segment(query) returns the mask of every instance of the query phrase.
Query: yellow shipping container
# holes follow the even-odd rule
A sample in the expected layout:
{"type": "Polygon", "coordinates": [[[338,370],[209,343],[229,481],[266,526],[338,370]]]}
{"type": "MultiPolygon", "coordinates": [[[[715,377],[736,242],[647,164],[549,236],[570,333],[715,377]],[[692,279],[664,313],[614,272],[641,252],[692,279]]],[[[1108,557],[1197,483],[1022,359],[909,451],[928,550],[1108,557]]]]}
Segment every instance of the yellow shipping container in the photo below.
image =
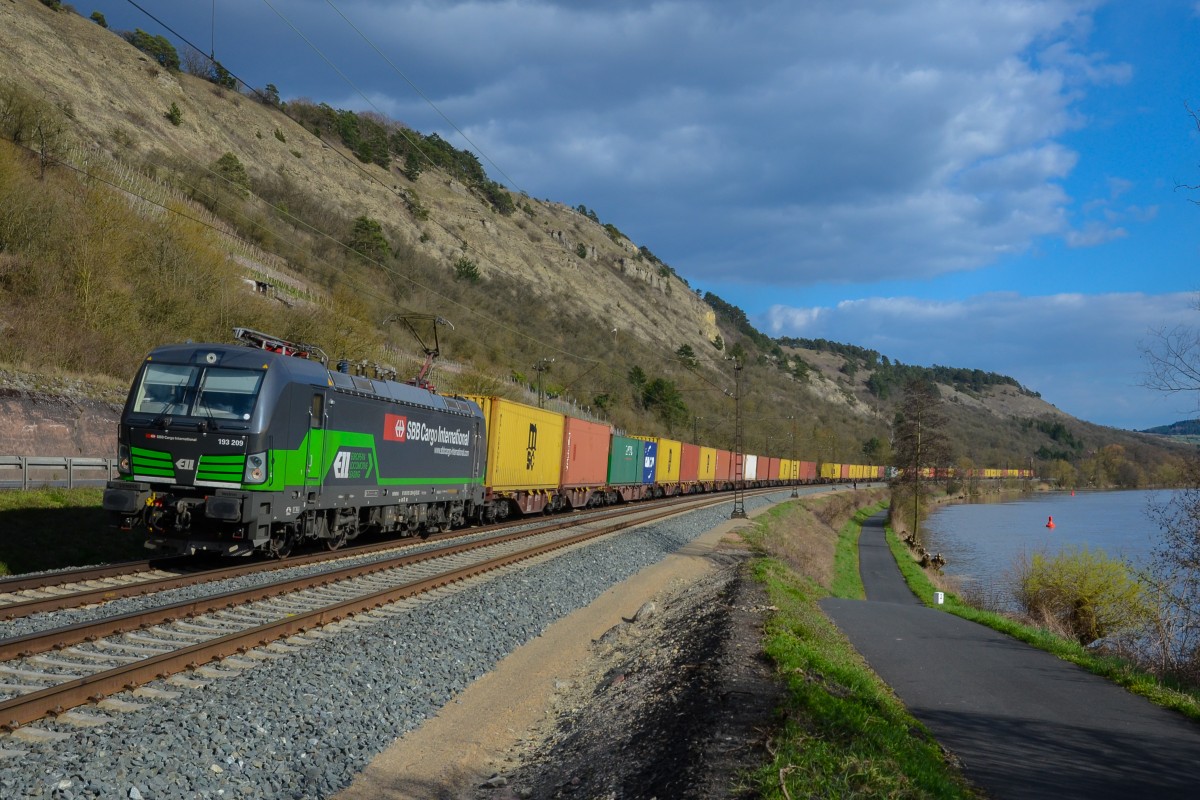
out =
{"type": "Polygon", "coordinates": [[[676,483],[680,481],[680,473],[682,450],[682,442],[663,438],[640,436],[634,436],[633,438],[657,443],[657,450],[655,474],[655,482],[659,484],[676,483]]]}
{"type": "Polygon", "coordinates": [[[841,465],[837,463],[822,462],[820,465],[819,477],[823,479],[830,480],[836,480],[840,479],[840,473],[841,465]]]}
{"type": "Polygon", "coordinates": [[[715,479],[717,460],[715,448],[701,446],[700,451],[700,457],[697,477],[699,481],[711,481],[715,479]]]}
{"type": "Polygon", "coordinates": [[[560,485],[565,418],[560,414],[496,397],[467,396],[482,407],[486,426],[488,444],[485,483],[495,491],[553,489],[560,485]]]}

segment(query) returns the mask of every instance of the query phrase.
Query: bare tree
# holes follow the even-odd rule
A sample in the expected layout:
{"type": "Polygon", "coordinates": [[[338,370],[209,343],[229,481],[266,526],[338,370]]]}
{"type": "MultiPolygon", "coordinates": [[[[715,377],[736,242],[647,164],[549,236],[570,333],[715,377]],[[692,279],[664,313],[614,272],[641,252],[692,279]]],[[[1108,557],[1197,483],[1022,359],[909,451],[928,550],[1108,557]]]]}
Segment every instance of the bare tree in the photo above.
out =
{"type": "MultiPolygon", "coordinates": [[[[1156,624],[1145,647],[1156,670],[1200,684],[1200,458],[1193,458],[1186,469],[1184,487],[1165,501],[1150,504],[1150,515],[1159,525],[1161,533],[1143,579],[1149,587],[1158,609],[1156,624]]],[[[1191,392],[1197,397],[1196,407],[1200,412],[1200,327],[1181,325],[1153,332],[1151,342],[1139,345],[1147,366],[1142,385],[1168,393],[1191,392]]],[[[1196,128],[1200,131],[1200,115],[1189,106],[1187,110],[1196,128]]],[[[1176,188],[1194,192],[1200,190],[1200,185],[1177,184],[1176,188]]],[[[1200,298],[1194,307],[1200,312],[1200,298]]]]}
{"type": "Polygon", "coordinates": [[[895,440],[895,463],[902,471],[896,485],[906,494],[911,493],[912,511],[912,540],[915,545],[920,541],[919,525],[922,516],[923,500],[928,491],[928,482],[922,480],[922,469],[935,469],[948,464],[950,454],[949,441],[944,431],[946,419],[939,390],[932,381],[918,378],[909,382],[904,389],[904,396],[897,414],[894,428],[895,440]]]}
{"type": "MultiPolygon", "coordinates": [[[[1150,342],[1142,342],[1139,346],[1148,368],[1143,377],[1142,386],[1169,393],[1192,392],[1197,394],[1197,406],[1200,410],[1200,328],[1180,325],[1170,329],[1160,329],[1152,332],[1150,342]]],[[[1200,312],[1200,298],[1195,303],[1196,310],[1200,312]]]]}
{"type": "Polygon", "coordinates": [[[209,57],[190,45],[185,45],[181,59],[184,72],[207,80],[211,79],[213,68],[212,61],[209,57]]]}
{"type": "Polygon", "coordinates": [[[1187,486],[1171,495],[1169,500],[1150,504],[1149,514],[1162,531],[1142,580],[1148,587],[1158,612],[1151,630],[1142,643],[1142,655],[1157,672],[1200,684],[1200,461],[1193,461],[1189,466],[1187,486]]]}

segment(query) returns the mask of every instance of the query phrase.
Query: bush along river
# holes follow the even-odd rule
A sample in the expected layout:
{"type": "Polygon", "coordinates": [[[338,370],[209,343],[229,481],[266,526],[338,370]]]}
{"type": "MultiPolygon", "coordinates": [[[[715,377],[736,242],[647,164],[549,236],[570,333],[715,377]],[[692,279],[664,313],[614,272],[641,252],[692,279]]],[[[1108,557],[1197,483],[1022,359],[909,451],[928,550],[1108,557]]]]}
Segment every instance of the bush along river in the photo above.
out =
{"type": "Polygon", "coordinates": [[[1109,557],[1119,557],[1137,566],[1145,562],[1157,544],[1161,532],[1148,513],[1150,506],[1165,504],[1175,493],[1171,490],[1134,490],[1126,491],[1088,491],[1039,493],[1005,501],[987,500],[946,505],[936,509],[921,529],[928,551],[941,554],[948,560],[943,572],[959,580],[965,592],[980,595],[989,607],[1013,608],[1012,585],[1013,564],[1040,551],[1051,556],[1069,547],[1103,550],[1109,557]]]}

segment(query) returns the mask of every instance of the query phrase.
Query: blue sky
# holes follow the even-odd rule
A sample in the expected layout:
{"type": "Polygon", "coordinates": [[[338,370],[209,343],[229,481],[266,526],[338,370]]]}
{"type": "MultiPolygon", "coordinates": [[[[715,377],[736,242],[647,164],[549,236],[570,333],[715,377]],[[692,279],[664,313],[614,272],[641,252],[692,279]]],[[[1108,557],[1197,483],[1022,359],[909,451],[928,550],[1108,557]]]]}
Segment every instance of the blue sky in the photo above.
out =
{"type": "MultiPolygon", "coordinates": [[[[142,7],[217,57],[251,85],[276,84],[284,99],[305,97],[338,107],[379,112],[464,147],[474,142],[492,178],[532,196],[592,208],[699,287],[743,308],[759,328],[772,335],[823,338],[866,346],[906,363],[973,367],[1008,374],[1072,415],[1115,427],[1142,428],[1198,415],[1196,396],[1163,396],[1138,386],[1145,366],[1138,349],[1157,330],[1200,325],[1200,194],[1176,186],[1200,181],[1200,136],[1187,108],[1200,108],[1200,3],[1176,1],[984,0],[809,0],[805,2],[457,0],[219,0],[203,3],[137,0],[142,7]],[[305,38],[349,79],[340,77],[305,38]]],[[[79,11],[102,10],[113,28],[167,32],[125,0],[94,0],[79,11]]]]}

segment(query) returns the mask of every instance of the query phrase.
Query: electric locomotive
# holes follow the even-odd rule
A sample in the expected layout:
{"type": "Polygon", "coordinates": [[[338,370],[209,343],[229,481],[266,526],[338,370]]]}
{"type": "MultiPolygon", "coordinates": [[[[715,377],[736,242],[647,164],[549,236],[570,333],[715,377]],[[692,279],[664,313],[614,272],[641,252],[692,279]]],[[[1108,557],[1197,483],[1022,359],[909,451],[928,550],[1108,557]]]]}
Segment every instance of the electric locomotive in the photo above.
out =
{"type": "Polygon", "coordinates": [[[333,549],[367,531],[425,534],[462,525],[485,514],[483,481],[487,453],[483,415],[477,403],[438,394],[428,387],[330,370],[320,350],[239,327],[234,335],[242,344],[188,344],[159,347],[147,356],[135,379],[122,414],[118,435],[120,479],[108,482],[102,504],[125,528],[145,527],[147,548],[173,554],[219,553],[230,557],[260,552],[282,557],[301,541],[318,541],[333,549]]]}

